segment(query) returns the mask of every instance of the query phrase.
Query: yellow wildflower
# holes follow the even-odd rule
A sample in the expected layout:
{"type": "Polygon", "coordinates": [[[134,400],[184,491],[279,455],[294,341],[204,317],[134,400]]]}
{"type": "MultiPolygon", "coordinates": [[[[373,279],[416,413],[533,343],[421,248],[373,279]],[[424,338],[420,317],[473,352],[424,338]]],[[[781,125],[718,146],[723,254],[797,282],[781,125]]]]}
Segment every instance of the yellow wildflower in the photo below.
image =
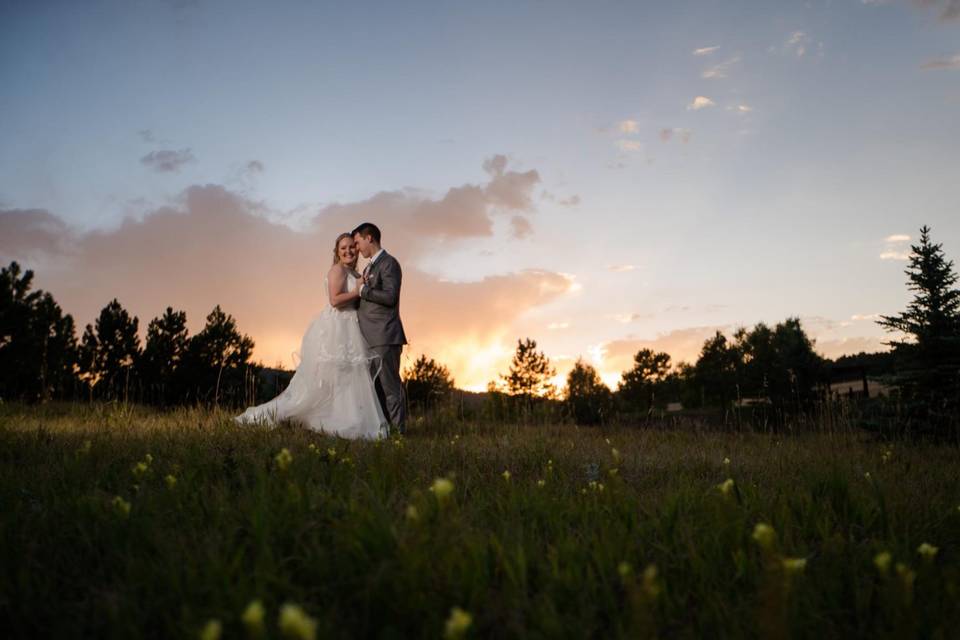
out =
{"type": "Polygon", "coordinates": [[[249,634],[253,636],[263,635],[264,629],[265,608],[259,599],[255,599],[248,604],[241,617],[243,623],[247,629],[249,634]]]}
{"type": "Polygon", "coordinates": [[[293,456],[287,448],[283,448],[275,457],[276,468],[281,471],[285,471],[289,466],[293,460],[293,456]]]}
{"type": "Polygon", "coordinates": [[[148,452],[145,456],[145,461],[148,466],[152,464],[153,458],[153,456],[149,453],[148,452]]]}
{"type": "Polygon", "coordinates": [[[173,489],[176,486],[177,480],[173,475],[168,474],[164,479],[166,485],[169,489],[173,489]]]}
{"type": "Polygon", "coordinates": [[[132,467],[131,471],[135,478],[140,478],[144,476],[149,469],[149,465],[144,462],[139,462],[132,467]]]}
{"type": "Polygon", "coordinates": [[[505,481],[509,481],[511,477],[511,472],[510,474],[509,470],[504,470],[503,474],[502,472],[502,477],[503,477],[505,481]]]}
{"type": "Polygon", "coordinates": [[[316,621],[305,613],[300,606],[288,603],[281,607],[279,620],[278,624],[282,634],[286,637],[298,640],[315,640],[316,636],[316,621]]]}
{"type": "Polygon", "coordinates": [[[615,448],[611,448],[611,454],[613,459],[615,463],[619,464],[621,460],[621,455],[619,451],[615,448]]]}
{"type": "Polygon", "coordinates": [[[916,577],[916,572],[909,568],[909,566],[903,563],[896,563],[896,570],[902,582],[904,590],[908,597],[912,596],[913,587],[916,577]]]}
{"type": "Polygon", "coordinates": [[[442,501],[447,498],[454,489],[453,483],[449,480],[445,478],[437,478],[432,485],[430,489],[438,499],[442,501]]]}
{"type": "Polygon", "coordinates": [[[782,558],[782,566],[786,574],[790,575],[803,572],[807,562],[807,558],[782,558]]]}
{"type": "Polygon", "coordinates": [[[726,466],[731,464],[730,458],[726,457],[723,460],[723,464],[726,466]]]}
{"type": "Polygon", "coordinates": [[[459,607],[452,607],[450,615],[445,624],[444,637],[447,640],[455,640],[463,637],[472,623],[472,615],[459,607]]]}
{"type": "Polygon", "coordinates": [[[886,550],[875,555],[873,562],[875,566],[880,573],[885,575],[888,573],[892,558],[892,554],[886,550]]]}
{"type": "Polygon", "coordinates": [[[417,521],[419,518],[419,513],[417,508],[413,505],[408,505],[405,512],[406,518],[411,521],[417,521]]]}
{"type": "Polygon", "coordinates": [[[936,555],[939,549],[937,547],[925,542],[917,548],[917,552],[927,561],[932,561],[936,555]]]}
{"type": "Polygon", "coordinates": [[[655,564],[651,563],[645,568],[643,575],[643,588],[649,597],[654,598],[658,597],[661,591],[661,586],[658,577],[658,570],[655,564]]]}
{"type": "Polygon", "coordinates": [[[864,474],[864,478],[868,480],[872,477],[871,476],[870,472],[865,472],[864,474]]]}
{"type": "Polygon", "coordinates": [[[732,478],[728,478],[722,483],[717,486],[721,493],[726,496],[729,495],[734,488],[734,481],[732,478]]]}
{"type": "Polygon", "coordinates": [[[129,516],[131,509],[131,504],[119,496],[115,496],[112,502],[112,506],[117,513],[123,517],[129,516]]]}
{"type": "Polygon", "coordinates": [[[764,550],[770,550],[774,545],[776,541],[776,532],[769,524],[763,523],[759,523],[755,526],[752,537],[764,550]]]}
{"type": "Polygon", "coordinates": [[[328,448],[327,452],[329,457],[331,458],[335,458],[337,454],[336,448],[330,447],[332,448],[328,448]]]}
{"type": "Polygon", "coordinates": [[[200,640],[219,640],[222,633],[222,625],[220,621],[216,619],[211,619],[206,624],[199,634],[200,640]]]}
{"type": "Polygon", "coordinates": [[[629,562],[625,561],[621,561],[617,568],[618,573],[621,578],[625,579],[632,574],[632,566],[629,562]]]}
{"type": "Polygon", "coordinates": [[[540,488],[542,488],[544,487],[546,483],[544,479],[539,479],[537,482],[537,486],[540,488]]]}

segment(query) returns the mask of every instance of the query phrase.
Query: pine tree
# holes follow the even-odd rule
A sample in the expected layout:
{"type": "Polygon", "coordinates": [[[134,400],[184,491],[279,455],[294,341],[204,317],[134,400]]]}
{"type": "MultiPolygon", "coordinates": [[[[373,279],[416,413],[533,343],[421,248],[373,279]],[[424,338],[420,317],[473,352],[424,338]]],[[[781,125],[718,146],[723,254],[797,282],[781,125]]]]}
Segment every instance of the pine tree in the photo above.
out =
{"type": "Polygon", "coordinates": [[[222,401],[229,405],[237,405],[244,400],[244,380],[249,368],[255,341],[238,331],[236,320],[217,305],[206,318],[205,328],[189,339],[184,366],[184,379],[194,400],[218,404],[222,401]]]}
{"type": "Polygon", "coordinates": [[[55,397],[64,398],[73,394],[76,384],[74,365],[76,357],[76,337],[73,319],[69,314],[65,315],[50,293],[39,290],[31,291],[34,273],[30,270],[22,271],[18,262],[12,262],[9,266],[0,270],[0,398],[16,398],[30,401],[45,400],[55,397]]]}
{"type": "MultiPolygon", "coordinates": [[[[932,244],[929,227],[923,225],[921,229],[920,244],[911,246],[912,252],[905,272],[908,280],[908,289],[916,293],[904,312],[893,316],[882,316],[878,323],[890,331],[902,332],[913,339],[914,344],[929,357],[946,343],[953,342],[960,334],[960,290],[956,289],[957,275],[953,269],[953,262],[946,259],[941,244],[932,244]]],[[[910,343],[903,341],[891,341],[894,347],[901,347],[910,343]]]]}
{"type": "Polygon", "coordinates": [[[188,342],[188,333],[186,325],[186,312],[174,310],[168,306],[162,317],[154,318],[148,326],[146,341],[140,364],[140,376],[150,399],[160,404],[168,404],[176,402],[179,398],[179,386],[180,367],[186,354],[188,342]]]}
{"type": "Polygon", "coordinates": [[[501,375],[505,382],[509,394],[529,401],[536,397],[554,397],[555,389],[550,380],[556,373],[549,360],[542,352],[537,351],[537,342],[528,338],[524,340],[518,340],[517,348],[507,375],[501,375]]]}
{"type": "Polygon", "coordinates": [[[140,355],[140,340],[138,334],[138,317],[129,315],[116,298],[103,308],[93,327],[88,325],[81,341],[80,354],[80,368],[91,387],[92,395],[109,400],[130,400],[132,392],[136,387],[136,365],[140,355]]]}
{"type": "Polygon", "coordinates": [[[932,243],[929,226],[922,226],[919,244],[913,246],[906,270],[908,289],[915,293],[906,310],[896,315],[882,316],[878,323],[889,331],[905,334],[906,340],[892,340],[897,371],[894,380],[908,404],[908,415],[903,418],[913,428],[941,436],[951,427],[957,427],[957,412],[960,407],[960,291],[955,286],[958,278],[952,261],[946,259],[941,244],[932,243]]]}

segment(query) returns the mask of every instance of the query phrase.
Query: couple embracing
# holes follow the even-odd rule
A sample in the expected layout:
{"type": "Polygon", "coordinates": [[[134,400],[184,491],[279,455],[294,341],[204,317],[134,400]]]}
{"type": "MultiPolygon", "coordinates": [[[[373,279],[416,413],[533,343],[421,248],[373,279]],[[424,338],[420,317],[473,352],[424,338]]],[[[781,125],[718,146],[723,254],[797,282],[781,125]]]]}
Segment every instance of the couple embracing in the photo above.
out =
{"type": "Polygon", "coordinates": [[[401,435],[404,431],[406,404],[400,373],[400,355],[406,339],[399,313],[402,274],[399,261],[382,249],[380,228],[371,223],[363,223],[350,233],[339,234],[334,244],[333,265],[324,279],[329,305],[312,320],[302,339],[299,364],[287,388],[271,401],[247,409],[234,420],[240,423],[275,423],[282,420],[295,421],[310,429],[351,439],[388,437],[391,427],[401,435]],[[369,260],[361,275],[357,270],[358,254],[369,260]]]}

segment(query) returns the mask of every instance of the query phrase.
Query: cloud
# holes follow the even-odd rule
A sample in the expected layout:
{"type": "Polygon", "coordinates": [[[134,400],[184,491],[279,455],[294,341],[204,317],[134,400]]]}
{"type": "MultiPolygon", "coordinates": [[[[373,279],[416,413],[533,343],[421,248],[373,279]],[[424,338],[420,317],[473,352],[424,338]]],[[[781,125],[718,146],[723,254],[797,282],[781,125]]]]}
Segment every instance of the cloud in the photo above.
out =
{"type": "Polygon", "coordinates": [[[938,20],[942,22],[948,22],[960,19],[960,0],[913,0],[913,4],[923,9],[932,8],[936,8],[939,12],[938,20]]]}
{"type": "Polygon", "coordinates": [[[744,104],[740,104],[738,105],[732,105],[725,108],[729,111],[735,111],[741,114],[751,113],[754,109],[748,105],[744,104]]]}
{"type": "Polygon", "coordinates": [[[183,165],[194,161],[195,159],[190,148],[178,150],[160,150],[151,152],[141,158],[140,162],[144,165],[160,173],[171,172],[178,172],[183,165]]]}
{"type": "MultiPolygon", "coordinates": [[[[960,0],[909,0],[910,4],[921,9],[926,9],[935,8],[939,11],[938,20],[942,22],[948,22],[956,20],[960,17],[960,0]]],[[[873,7],[892,4],[895,0],[861,0],[861,4],[873,7]]]]}
{"type": "Polygon", "coordinates": [[[8,255],[28,259],[34,256],[53,253],[59,253],[68,249],[71,240],[67,226],[61,219],[46,210],[40,209],[10,209],[0,211],[0,255],[8,255]]]}
{"type": "Polygon", "coordinates": [[[727,77],[727,74],[731,66],[739,62],[742,58],[740,54],[734,56],[703,71],[701,77],[705,79],[718,79],[727,77]]]}
{"type": "Polygon", "coordinates": [[[549,324],[545,327],[549,330],[559,330],[566,329],[570,327],[570,322],[554,322],[549,324]]]}
{"type": "Polygon", "coordinates": [[[155,138],[152,130],[148,129],[142,129],[137,132],[143,142],[154,142],[155,138]]]}
{"type": "Polygon", "coordinates": [[[613,314],[606,317],[610,318],[622,324],[628,324],[639,321],[651,319],[657,316],[655,313],[623,313],[619,314],[613,314]]]}
{"type": "Polygon", "coordinates": [[[245,170],[249,173],[253,174],[264,173],[264,167],[263,163],[258,160],[252,160],[247,162],[245,166],[245,170]]]}
{"type": "MultiPolygon", "coordinates": [[[[793,55],[801,59],[813,50],[817,58],[823,58],[825,51],[823,41],[816,41],[810,36],[806,32],[797,30],[791,33],[779,48],[780,53],[787,55],[793,55]]],[[[771,47],[770,52],[777,52],[777,47],[771,47]]]]}
{"type": "Polygon", "coordinates": [[[643,149],[643,145],[640,141],[621,139],[616,141],[617,146],[623,151],[628,152],[633,152],[640,151],[643,149]]]}
{"type": "Polygon", "coordinates": [[[73,314],[79,326],[92,322],[102,307],[114,297],[141,320],[142,328],[169,305],[187,312],[191,333],[199,330],[214,304],[221,304],[256,341],[255,357],[270,365],[293,366],[292,356],[311,318],[327,304],[323,281],[332,261],[332,243],[336,235],[367,219],[376,222],[383,231],[384,247],[400,260],[404,269],[402,315],[411,344],[410,356],[425,352],[449,366],[460,384],[485,384],[491,366],[509,361],[514,321],[528,311],[577,289],[571,276],[537,269],[494,275],[473,282],[446,282],[418,267],[421,260],[449,243],[490,236],[496,219],[502,216],[506,205],[527,205],[527,209],[506,209],[521,218],[534,212],[530,204],[531,179],[495,159],[490,167],[498,167],[488,181],[450,188],[445,194],[429,198],[419,191],[383,191],[361,201],[331,204],[311,210],[308,224],[300,231],[269,220],[277,212],[220,185],[196,185],[184,190],[175,202],[110,229],[84,233],[70,228],[58,217],[44,210],[0,211],[0,259],[31,259],[23,265],[37,271],[37,286],[52,292],[66,311],[73,314]]]}
{"type": "Polygon", "coordinates": [[[632,264],[621,264],[619,265],[608,265],[606,268],[611,271],[616,272],[627,272],[635,270],[637,267],[632,264]]]}
{"type": "Polygon", "coordinates": [[[555,195],[547,191],[542,191],[541,198],[547,201],[553,202],[557,202],[560,206],[571,207],[579,206],[581,204],[581,200],[580,196],[575,194],[558,200],[555,195]]]}
{"type": "Polygon", "coordinates": [[[905,261],[909,259],[910,253],[909,245],[911,237],[905,234],[895,234],[886,237],[883,242],[884,246],[879,256],[881,260],[888,260],[905,261]]]}
{"type": "Polygon", "coordinates": [[[943,57],[925,62],[921,65],[920,69],[960,69],[960,54],[957,54],[950,57],[943,57]]]}
{"type": "Polygon", "coordinates": [[[880,319],[881,314],[877,313],[871,314],[855,314],[850,317],[850,321],[875,321],[880,319]]]}
{"type": "Polygon", "coordinates": [[[851,337],[845,338],[826,340],[817,340],[815,349],[818,353],[827,358],[834,359],[844,355],[851,355],[863,352],[869,353],[889,351],[890,347],[884,343],[884,339],[875,337],[851,337]]]}
{"type": "Polygon", "coordinates": [[[678,128],[665,128],[660,131],[659,136],[662,142],[669,142],[675,134],[679,136],[682,143],[687,144],[690,140],[692,136],[692,132],[690,129],[678,128]]]}
{"type": "Polygon", "coordinates": [[[698,110],[709,107],[715,106],[715,102],[709,98],[704,96],[697,96],[691,103],[687,105],[687,110],[698,110]]]}
{"type": "Polygon", "coordinates": [[[621,133],[628,134],[637,134],[639,131],[639,123],[634,120],[627,119],[622,121],[618,123],[618,128],[621,133]]]}
{"type": "Polygon", "coordinates": [[[692,55],[697,56],[703,56],[711,54],[716,51],[721,47],[719,46],[708,46],[710,47],[699,48],[692,51],[692,55]]]}
{"type": "Polygon", "coordinates": [[[533,229],[529,221],[522,216],[513,216],[511,219],[511,226],[512,234],[515,238],[520,239],[524,238],[532,234],[533,229]]]}

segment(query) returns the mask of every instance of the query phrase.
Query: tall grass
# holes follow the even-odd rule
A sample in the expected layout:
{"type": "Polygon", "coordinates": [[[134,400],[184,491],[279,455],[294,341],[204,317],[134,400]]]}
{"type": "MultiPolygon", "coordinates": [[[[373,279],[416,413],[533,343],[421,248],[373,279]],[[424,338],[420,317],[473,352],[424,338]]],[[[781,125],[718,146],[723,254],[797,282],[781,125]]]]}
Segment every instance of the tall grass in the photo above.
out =
{"type": "Polygon", "coordinates": [[[222,622],[225,637],[245,637],[241,614],[251,600],[261,599],[267,612],[266,637],[280,636],[275,620],[283,603],[297,603],[318,622],[318,637],[441,637],[453,606],[473,616],[466,633],[475,637],[891,637],[955,637],[960,624],[960,483],[956,449],[874,441],[849,430],[798,436],[544,426],[414,424],[406,438],[375,443],[338,440],[288,426],[271,430],[235,426],[217,411],[184,410],[163,414],[135,407],[90,405],[0,409],[0,614],[11,637],[195,637],[211,618],[222,622]],[[757,523],[771,524],[776,536],[766,547],[752,537],[757,523]],[[446,499],[429,489],[440,476],[455,487],[446,499]],[[916,551],[923,542],[939,548],[928,560],[916,551]],[[883,551],[893,558],[885,572],[874,561],[883,551]],[[292,458],[287,466],[276,458],[285,447],[292,458]]]}

